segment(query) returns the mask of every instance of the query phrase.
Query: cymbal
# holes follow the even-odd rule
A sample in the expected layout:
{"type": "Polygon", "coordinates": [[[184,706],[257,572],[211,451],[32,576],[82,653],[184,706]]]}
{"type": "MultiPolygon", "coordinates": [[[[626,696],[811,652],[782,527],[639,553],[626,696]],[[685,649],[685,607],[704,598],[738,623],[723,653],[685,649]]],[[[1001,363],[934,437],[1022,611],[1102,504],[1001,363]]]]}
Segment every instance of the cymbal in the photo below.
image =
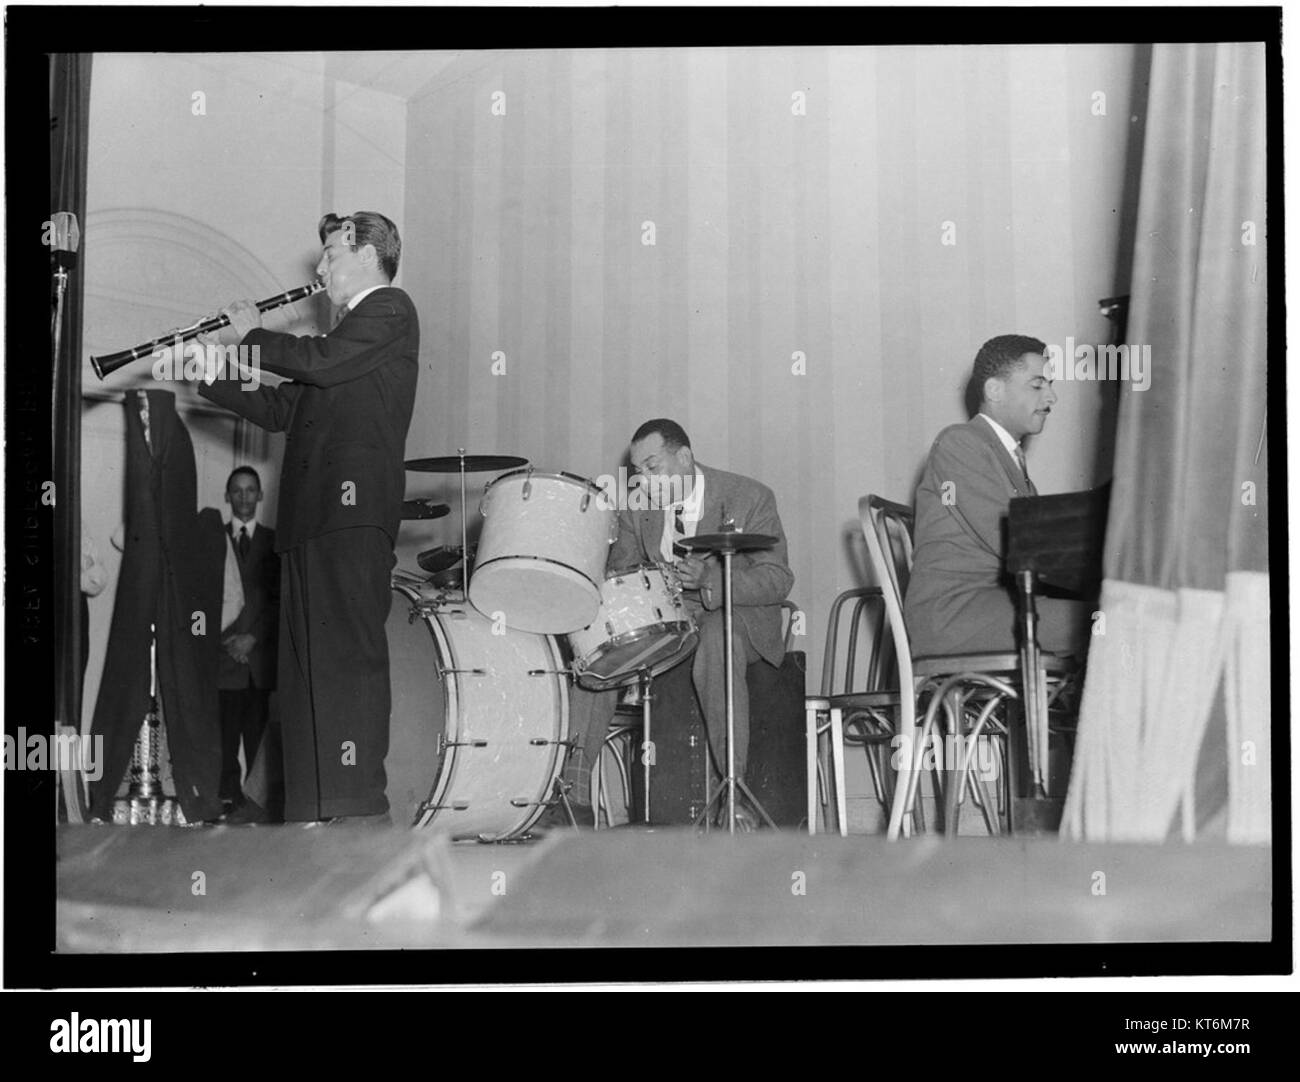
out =
{"type": "Polygon", "coordinates": [[[445,503],[438,503],[425,499],[403,500],[401,519],[406,520],[428,520],[442,518],[450,513],[450,506],[445,503]]]}
{"type": "Polygon", "coordinates": [[[732,531],[712,534],[700,535],[678,540],[675,544],[692,551],[698,550],[718,553],[727,552],[737,553],[763,549],[775,546],[778,540],[775,536],[732,531]]]}
{"type": "Polygon", "coordinates": [[[513,469],[528,465],[528,460],[522,457],[506,455],[453,455],[407,460],[404,467],[409,471],[435,473],[486,472],[495,472],[513,469]]]}
{"type": "Polygon", "coordinates": [[[441,545],[424,551],[418,554],[417,562],[422,569],[430,573],[434,574],[455,566],[461,562],[463,551],[460,546],[441,545]]]}

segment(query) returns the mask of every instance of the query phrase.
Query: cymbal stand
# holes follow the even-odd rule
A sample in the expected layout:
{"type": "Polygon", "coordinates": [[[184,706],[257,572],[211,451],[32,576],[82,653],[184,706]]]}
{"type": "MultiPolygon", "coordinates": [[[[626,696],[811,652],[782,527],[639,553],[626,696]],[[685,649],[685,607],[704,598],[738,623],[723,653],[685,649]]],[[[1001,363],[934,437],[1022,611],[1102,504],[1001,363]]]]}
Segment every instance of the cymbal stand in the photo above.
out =
{"type": "Polygon", "coordinates": [[[461,547],[462,577],[463,598],[468,604],[468,556],[467,533],[466,488],[466,479],[465,448],[458,448],[460,463],[459,474],[462,546],[461,547]]]}
{"type": "Polygon", "coordinates": [[[648,826],[651,821],[651,769],[655,755],[651,735],[651,703],[652,699],[651,686],[653,677],[650,669],[643,667],[637,672],[638,686],[641,702],[643,728],[642,737],[642,757],[644,776],[644,799],[643,820],[648,826]]]}
{"type": "MultiPolygon", "coordinates": [[[[734,673],[733,641],[732,568],[733,550],[724,548],[721,552],[723,564],[725,663],[727,774],[715,797],[726,795],[728,833],[735,835],[735,821],[736,788],[740,788],[752,807],[759,813],[771,828],[776,829],[776,825],[744,781],[736,776],[735,765],[734,673]]],[[[712,797],[703,809],[702,818],[707,822],[713,801],[712,797]]]]}

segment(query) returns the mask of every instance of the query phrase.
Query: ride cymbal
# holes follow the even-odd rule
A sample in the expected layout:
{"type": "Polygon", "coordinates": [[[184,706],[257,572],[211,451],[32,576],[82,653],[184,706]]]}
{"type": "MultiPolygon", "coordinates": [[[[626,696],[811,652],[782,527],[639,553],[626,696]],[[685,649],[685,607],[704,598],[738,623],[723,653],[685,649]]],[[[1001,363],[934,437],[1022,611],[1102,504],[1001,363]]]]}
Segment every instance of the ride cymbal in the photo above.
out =
{"type": "Polygon", "coordinates": [[[529,463],[526,458],[508,455],[477,455],[451,455],[408,460],[404,464],[407,471],[434,473],[487,472],[497,472],[525,466],[529,463]]]}
{"type": "Polygon", "coordinates": [[[692,551],[705,551],[719,553],[729,551],[733,553],[759,550],[776,546],[778,538],[770,535],[755,534],[738,531],[725,532],[678,539],[674,544],[692,551]]]}

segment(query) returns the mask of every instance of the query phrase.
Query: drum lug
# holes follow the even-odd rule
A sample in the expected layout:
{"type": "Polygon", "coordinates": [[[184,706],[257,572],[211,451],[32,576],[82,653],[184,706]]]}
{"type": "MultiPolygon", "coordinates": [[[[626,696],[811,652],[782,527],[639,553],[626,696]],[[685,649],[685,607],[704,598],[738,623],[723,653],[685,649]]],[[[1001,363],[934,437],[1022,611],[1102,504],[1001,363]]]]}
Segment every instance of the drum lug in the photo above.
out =
{"type": "Polygon", "coordinates": [[[522,499],[526,501],[530,498],[532,489],[532,484],[531,480],[534,469],[530,466],[527,471],[527,475],[522,488],[522,499]]]}
{"type": "Polygon", "coordinates": [[[418,809],[421,814],[449,809],[455,811],[462,811],[469,810],[470,805],[468,801],[454,801],[449,804],[441,804],[426,801],[420,804],[418,809]]]}
{"type": "Polygon", "coordinates": [[[532,677],[541,676],[571,676],[570,672],[565,670],[535,669],[527,671],[527,675],[532,677]]]}
{"type": "Polygon", "coordinates": [[[582,499],[580,503],[580,511],[585,513],[590,505],[591,499],[591,495],[590,490],[585,491],[582,499]]]}

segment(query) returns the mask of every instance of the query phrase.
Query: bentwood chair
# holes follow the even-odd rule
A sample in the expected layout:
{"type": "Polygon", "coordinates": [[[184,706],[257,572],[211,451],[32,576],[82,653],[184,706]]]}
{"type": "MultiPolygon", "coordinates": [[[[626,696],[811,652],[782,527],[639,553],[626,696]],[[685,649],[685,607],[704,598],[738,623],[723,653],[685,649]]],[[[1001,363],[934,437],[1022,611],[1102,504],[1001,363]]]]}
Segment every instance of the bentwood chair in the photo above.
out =
{"type": "Polygon", "coordinates": [[[805,696],[806,752],[808,799],[807,821],[809,833],[816,834],[819,805],[824,811],[823,821],[830,827],[829,798],[833,796],[836,810],[834,825],[843,837],[847,832],[847,810],[845,776],[845,746],[861,746],[865,751],[876,799],[888,810],[892,794],[892,778],[885,753],[894,737],[898,692],[881,686],[884,673],[889,665],[890,645],[884,633],[884,598],[879,586],[849,589],[838,595],[831,607],[825,643],[820,694],[805,696]],[[840,657],[839,646],[844,610],[852,602],[845,654],[840,657]],[[864,646],[860,640],[864,631],[868,637],[864,646]]]}
{"type": "MultiPolygon", "coordinates": [[[[894,646],[900,688],[913,688],[913,694],[900,697],[898,776],[890,815],[889,836],[893,840],[910,827],[921,774],[927,773],[931,757],[947,778],[944,795],[943,831],[956,835],[961,805],[969,789],[990,833],[1000,833],[1003,825],[980,778],[971,780],[980,739],[993,740],[1002,762],[997,807],[1009,823],[1013,791],[1010,780],[1008,705],[1019,699],[1019,655],[1013,651],[913,657],[901,608],[912,566],[912,509],[870,494],[859,502],[859,515],[873,567],[881,583],[894,646]],[[941,742],[937,754],[932,745],[940,712],[944,716],[947,740],[941,742]],[[924,706],[920,722],[917,718],[918,706],[924,706]]],[[[1058,684],[1075,666],[1046,653],[1042,655],[1043,673],[1058,684]]]]}

